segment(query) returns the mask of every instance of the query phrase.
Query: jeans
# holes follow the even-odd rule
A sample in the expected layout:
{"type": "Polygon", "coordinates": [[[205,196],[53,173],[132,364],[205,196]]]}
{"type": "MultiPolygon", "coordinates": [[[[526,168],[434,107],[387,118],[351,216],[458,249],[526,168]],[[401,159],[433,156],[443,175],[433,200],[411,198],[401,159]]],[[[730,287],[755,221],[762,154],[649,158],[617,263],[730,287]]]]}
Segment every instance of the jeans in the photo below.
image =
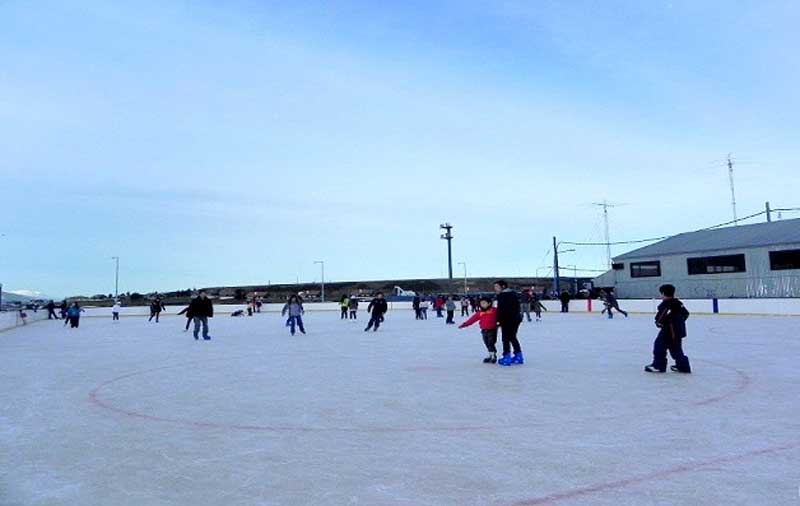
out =
{"type": "Polygon", "coordinates": [[[368,325],[365,329],[365,331],[368,331],[374,327],[374,331],[377,331],[380,326],[380,325],[383,320],[383,316],[380,314],[373,314],[370,319],[368,325]]]}
{"type": "Polygon", "coordinates": [[[210,339],[208,332],[208,318],[204,316],[202,317],[193,317],[194,325],[194,338],[198,340],[200,329],[202,323],[202,331],[203,339],[208,340],[210,339]]]}
{"type": "Polygon", "coordinates": [[[446,323],[449,324],[454,324],[454,310],[447,310],[447,316],[446,323]]]}
{"type": "Polygon", "coordinates": [[[497,329],[487,329],[485,330],[481,330],[483,340],[488,352],[493,353],[497,352],[496,346],[497,340],[497,329]]]}
{"type": "Polygon", "coordinates": [[[112,312],[112,317],[113,321],[118,321],[119,319],[119,312],[112,312]]]}
{"type": "Polygon", "coordinates": [[[517,337],[517,333],[521,322],[511,323],[505,323],[501,326],[502,334],[503,355],[507,355],[511,352],[512,345],[514,353],[521,353],[521,346],[517,337]]]}
{"type": "Polygon", "coordinates": [[[287,320],[287,324],[290,328],[291,335],[295,335],[296,327],[300,330],[301,333],[305,334],[305,330],[303,324],[302,318],[301,314],[296,316],[290,316],[288,322],[287,320]]]}
{"type": "Polygon", "coordinates": [[[684,372],[691,372],[689,360],[682,350],[682,338],[673,338],[666,331],[661,331],[654,342],[653,353],[654,357],[652,365],[655,369],[662,371],[666,371],[667,365],[667,351],[672,356],[679,371],[684,372]]]}

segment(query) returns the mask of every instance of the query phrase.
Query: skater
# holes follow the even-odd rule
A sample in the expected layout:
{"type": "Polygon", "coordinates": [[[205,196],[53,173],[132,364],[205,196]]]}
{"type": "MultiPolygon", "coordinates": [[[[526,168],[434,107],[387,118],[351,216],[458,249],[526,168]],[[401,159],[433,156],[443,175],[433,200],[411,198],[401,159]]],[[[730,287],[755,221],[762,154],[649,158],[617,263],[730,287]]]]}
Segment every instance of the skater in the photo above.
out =
{"type": "Polygon", "coordinates": [[[502,331],[503,356],[497,363],[503,366],[519,365],[524,364],[524,359],[519,341],[517,337],[517,333],[521,322],[519,298],[516,293],[509,288],[507,283],[503,280],[498,280],[494,285],[494,289],[497,294],[497,314],[498,324],[502,331]],[[514,353],[512,358],[511,351],[512,345],[514,353]]]}
{"type": "Polygon", "coordinates": [[[483,341],[489,354],[483,361],[483,363],[497,364],[497,351],[496,347],[497,339],[497,310],[492,305],[492,301],[487,297],[481,297],[479,302],[480,308],[480,312],[474,314],[466,321],[459,326],[461,330],[479,321],[483,341]]]}
{"type": "Polygon", "coordinates": [[[150,317],[148,320],[149,323],[155,317],[156,323],[159,323],[159,317],[162,310],[167,310],[163,303],[160,297],[156,297],[156,299],[151,302],[150,307],[150,317]]]}
{"type": "Polygon", "coordinates": [[[660,329],[654,343],[653,352],[654,358],[652,363],[644,368],[646,372],[655,373],[666,373],[667,361],[667,350],[675,362],[671,369],[673,371],[687,374],[691,373],[689,359],[684,353],[682,347],[682,339],[687,337],[686,322],[690,314],[681,301],[675,297],[675,286],[666,283],[659,288],[662,300],[655,318],[656,326],[660,329]]]}
{"type": "Polygon", "coordinates": [[[528,290],[524,290],[521,295],[520,305],[521,309],[521,321],[524,315],[525,317],[526,315],[528,323],[532,321],[531,314],[531,307],[532,301],[531,292],[528,290]]]}
{"type": "MultiPolygon", "coordinates": [[[[240,309],[232,312],[230,316],[233,317],[243,317],[244,315],[244,310],[240,309]]],[[[249,311],[252,308],[248,308],[249,311]]]]}
{"type": "Polygon", "coordinates": [[[46,306],[46,308],[48,311],[48,320],[53,319],[54,319],[58,320],[59,318],[55,312],[56,305],[55,304],[53,300],[50,300],[46,306]]]}
{"type": "Polygon", "coordinates": [[[605,308],[608,312],[608,318],[613,320],[613,309],[615,309],[622,314],[627,318],[628,317],[628,313],[620,308],[618,301],[614,293],[613,289],[609,289],[605,294],[604,302],[605,308]]]}
{"type": "Polygon", "coordinates": [[[70,328],[78,328],[80,319],[80,313],[84,311],[77,302],[73,302],[71,306],[67,310],[68,320],[70,324],[70,328]]]}
{"type": "Polygon", "coordinates": [[[371,317],[364,331],[366,332],[373,328],[376,333],[384,319],[384,315],[388,310],[388,306],[386,301],[382,292],[378,292],[375,297],[370,303],[367,311],[371,313],[371,317]]]}
{"type": "Polygon", "coordinates": [[[470,313],[470,304],[468,299],[466,296],[462,297],[460,302],[461,310],[461,316],[464,317],[468,317],[470,313]]]}
{"type": "Polygon", "coordinates": [[[531,292],[531,307],[535,314],[537,322],[541,321],[542,309],[546,310],[539,298],[538,294],[533,289],[531,292]]]}
{"type": "Polygon", "coordinates": [[[450,325],[451,324],[455,324],[454,317],[456,306],[452,296],[448,296],[446,300],[445,306],[447,314],[446,324],[450,325]]]}
{"type": "Polygon", "coordinates": [[[359,304],[359,302],[355,295],[351,295],[349,299],[349,311],[351,320],[357,320],[357,315],[359,304]]]}
{"type": "Polygon", "coordinates": [[[26,313],[24,309],[19,309],[18,312],[19,319],[22,321],[22,325],[26,325],[27,323],[28,314],[26,313]]]}
{"type": "Polygon", "coordinates": [[[415,319],[418,320],[422,320],[421,309],[421,299],[418,295],[413,298],[412,305],[412,309],[414,310],[415,314],[415,319]]]}
{"type": "Polygon", "coordinates": [[[261,313],[261,311],[263,304],[263,300],[260,296],[256,298],[256,313],[261,313]]]}
{"type": "Polygon", "coordinates": [[[189,305],[178,313],[178,315],[186,315],[186,322],[184,332],[187,332],[193,320],[193,317],[191,311],[192,307],[191,303],[198,295],[194,295],[189,305]]]}
{"type": "Polygon", "coordinates": [[[67,314],[68,308],[69,307],[66,299],[64,299],[60,305],[60,313],[61,317],[64,321],[64,325],[66,326],[68,322],[67,314]]]}
{"type": "Polygon", "coordinates": [[[113,305],[112,308],[112,321],[119,321],[119,315],[121,307],[120,301],[116,300],[115,300],[113,305]]]}
{"type": "Polygon", "coordinates": [[[200,329],[202,324],[202,335],[204,340],[210,340],[208,324],[208,319],[213,317],[213,305],[211,299],[208,299],[206,291],[201,291],[198,297],[192,300],[187,310],[187,316],[191,314],[194,324],[194,331],[193,335],[195,340],[199,340],[200,329]]]}
{"type": "Polygon", "coordinates": [[[559,299],[561,303],[561,313],[569,313],[569,304],[571,299],[570,295],[566,289],[560,294],[559,299]]]}
{"type": "Polygon", "coordinates": [[[434,304],[434,308],[437,314],[437,318],[443,318],[444,296],[440,295],[436,297],[434,304]]]}
{"type": "Polygon", "coordinates": [[[304,308],[301,300],[298,295],[293,294],[289,298],[283,309],[281,314],[285,317],[288,313],[288,319],[286,323],[286,326],[290,327],[291,335],[295,336],[296,326],[302,334],[306,334],[303,323],[302,316],[304,313],[304,308]]]}
{"type": "Polygon", "coordinates": [[[347,320],[348,318],[349,302],[349,298],[345,295],[343,295],[340,300],[340,307],[341,311],[340,318],[342,320],[347,320]]]}
{"type": "Polygon", "coordinates": [[[428,300],[424,299],[420,302],[420,310],[421,320],[427,320],[427,314],[429,307],[430,304],[428,300]]]}

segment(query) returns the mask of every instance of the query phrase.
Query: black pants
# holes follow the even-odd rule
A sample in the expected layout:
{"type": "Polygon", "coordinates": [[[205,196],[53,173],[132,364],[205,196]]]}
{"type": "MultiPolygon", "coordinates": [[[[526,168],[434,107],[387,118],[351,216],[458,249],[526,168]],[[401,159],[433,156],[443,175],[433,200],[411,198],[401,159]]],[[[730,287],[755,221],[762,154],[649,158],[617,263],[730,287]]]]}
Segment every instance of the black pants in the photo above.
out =
{"type": "Polygon", "coordinates": [[[628,313],[620,308],[618,302],[615,301],[615,302],[608,306],[608,309],[610,317],[613,318],[613,314],[612,309],[615,309],[626,317],[628,316],[628,313]]]}
{"type": "Polygon", "coordinates": [[[422,313],[420,308],[414,308],[415,314],[415,319],[418,320],[422,320],[422,313]]]}
{"type": "Polygon", "coordinates": [[[155,319],[158,324],[159,321],[160,311],[158,312],[151,312],[151,315],[148,321],[152,321],[152,320],[155,316],[155,319]]]}
{"type": "Polygon", "coordinates": [[[483,340],[488,352],[493,353],[497,352],[496,346],[497,340],[497,329],[488,329],[486,330],[481,330],[483,340]]]}
{"type": "Polygon", "coordinates": [[[340,319],[347,319],[348,315],[348,308],[344,307],[342,307],[341,310],[341,315],[340,319]]]}
{"type": "Polygon", "coordinates": [[[118,321],[119,319],[119,313],[117,312],[112,312],[112,320],[114,321],[118,321]]]}
{"type": "Polygon", "coordinates": [[[569,311],[569,305],[568,301],[567,303],[562,302],[561,305],[561,312],[564,313],[568,313],[569,311]]]}
{"type": "Polygon", "coordinates": [[[71,316],[70,318],[69,316],[69,321],[71,328],[78,328],[79,326],[79,321],[80,317],[78,316],[71,316]]]}
{"type": "Polygon", "coordinates": [[[461,315],[462,317],[467,316],[469,316],[469,307],[467,306],[462,306],[461,311],[461,315]]]}
{"type": "Polygon", "coordinates": [[[191,323],[192,323],[192,318],[187,316],[187,320],[186,322],[185,329],[187,332],[189,328],[191,323]]]}
{"type": "Polygon", "coordinates": [[[517,333],[521,322],[516,322],[514,323],[505,323],[501,326],[502,334],[503,355],[510,354],[512,346],[514,353],[522,353],[520,344],[517,337],[517,333]]]}
{"type": "Polygon", "coordinates": [[[350,319],[354,319],[353,320],[357,319],[357,310],[353,309],[351,309],[349,315],[350,313],[350,319]]]}
{"type": "Polygon", "coordinates": [[[366,326],[365,331],[368,331],[374,327],[374,331],[377,331],[380,325],[383,320],[383,315],[379,314],[372,314],[367,327],[366,326]]]}
{"type": "Polygon", "coordinates": [[[454,320],[454,310],[448,310],[447,312],[447,316],[446,323],[451,324],[455,323],[454,320]]]}
{"type": "Polygon", "coordinates": [[[59,319],[54,310],[55,309],[49,309],[48,312],[48,319],[59,319]]]}
{"type": "Polygon", "coordinates": [[[667,365],[667,352],[669,351],[679,371],[684,372],[691,372],[689,360],[682,350],[682,338],[674,338],[666,331],[661,331],[654,342],[653,353],[654,357],[652,365],[655,369],[662,371],[666,371],[667,365]]]}

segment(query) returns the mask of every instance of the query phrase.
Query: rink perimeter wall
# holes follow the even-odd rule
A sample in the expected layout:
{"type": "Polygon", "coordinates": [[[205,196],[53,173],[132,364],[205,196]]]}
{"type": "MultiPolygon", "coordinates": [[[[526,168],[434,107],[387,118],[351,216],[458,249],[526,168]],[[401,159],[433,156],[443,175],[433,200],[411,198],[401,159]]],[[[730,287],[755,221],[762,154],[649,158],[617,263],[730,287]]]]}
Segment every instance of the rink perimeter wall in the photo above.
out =
{"type": "MultiPolygon", "coordinates": [[[[0,332],[18,327],[24,325],[19,315],[18,311],[5,311],[0,313],[0,332]]],[[[29,310],[24,310],[28,316],[26,324],[31,324],[35,322],[47,319],[47,310],[40,310],[36,312],[29,310]]]]}
{"type": "MultiPolygon", "coordinates": [[[[800,299],[691,299],[683,301],[689,311],[696,314],[799,316],[800,316],[800,299]]],[[[618,300],[621,308],[632,313],[653,314],[661,300],[655,299],[627,299],[629,300],[618,300]]],[[[604,308],[601,301],[575,300],[570,303],[570,313],[598,313],[604,308]]],[[[307,303],[305,308],[308,313],[341,311],[338,303],[307,303]]],[[[246,304],[215,304],[215,314],[226,316],[239,309],[246,310],[246,304]]],[[[145,306],[122,308],[120,314],[125,317],[138,316],[149,316],[149,308],[145,306]]],[[[110,307],[98,308],[85,307],[84,317],[110,317],[111,313],[110,307]]],[[[390,311],[412,311],[411,302],[389,302],[390,311]]],[[[262,313],[279,313],[284,304],[263,304],[262,313]]],[[[548,313],[560,312],[560,301],[543,301],[548,313]]],[[[167,310],[161,313],[162,317],[174,316],[186,306],[167,306],[167,310]]],[[[359,307],[360,314],[366,312],[368,303],[362,303],[359,307]]],[[[39,310],[39,315],[46,318],[46,314],[39,310]]],[[[5,327],[0,319],[0,331],[5,327]]],[[[457,307],[456,314],[460,314],[460,307],[457,307]]],[[[429,308],[429,315],[436,312],[429,308]]]]}

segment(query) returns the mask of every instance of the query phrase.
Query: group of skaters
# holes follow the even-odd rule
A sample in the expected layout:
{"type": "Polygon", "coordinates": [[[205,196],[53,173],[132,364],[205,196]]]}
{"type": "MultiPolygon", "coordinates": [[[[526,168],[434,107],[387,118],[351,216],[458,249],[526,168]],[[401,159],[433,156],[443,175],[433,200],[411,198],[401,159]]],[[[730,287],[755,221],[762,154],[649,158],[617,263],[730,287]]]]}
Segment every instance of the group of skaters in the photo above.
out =
{"type": "MultiPolygon", "coordinates": [[[[428,310],[432,307],[436,314],[437,318],[445,318],[445,324],[455,324],[455,311],[460,307],[462,317],[468,317],[481,311],[481,302],[485,297],[461,296],[457,305],[455,295],[438,295],[436,296],[415,296],[412,302],[412,306],[416,320],[427,320],[428,310]]],[[[536,321],[541,321],[543,311],[547,311],[536,292],[531,288],[522,291],[518,296],[519,300],[520,316],[529,322],[533,321],[531,313],[535,315],[536,321]]]]}
{"type": "MultiPolygon", "coordinates": [[[[291,335],[295,335],[296,329],[305,334],[305,330],[302,318],[305,312],[302,299],[299,295],[291,294],[288,299],[281,312],[282,316],[288,316],[285,326],[289,327],[291,335]]],[[[368,304],[367,311],[370,315],[370,319],[364,331],[366,332],[371,330],[377,332],[380,326],[385,320],[385,315],[388,310],[388,304],[383,293],[379,291],[368,304]]],[[[341,310],[340,320],[357,320],[357,315],[359,304],[357,296],[343,296],[339,302],[341,310]]]]}

